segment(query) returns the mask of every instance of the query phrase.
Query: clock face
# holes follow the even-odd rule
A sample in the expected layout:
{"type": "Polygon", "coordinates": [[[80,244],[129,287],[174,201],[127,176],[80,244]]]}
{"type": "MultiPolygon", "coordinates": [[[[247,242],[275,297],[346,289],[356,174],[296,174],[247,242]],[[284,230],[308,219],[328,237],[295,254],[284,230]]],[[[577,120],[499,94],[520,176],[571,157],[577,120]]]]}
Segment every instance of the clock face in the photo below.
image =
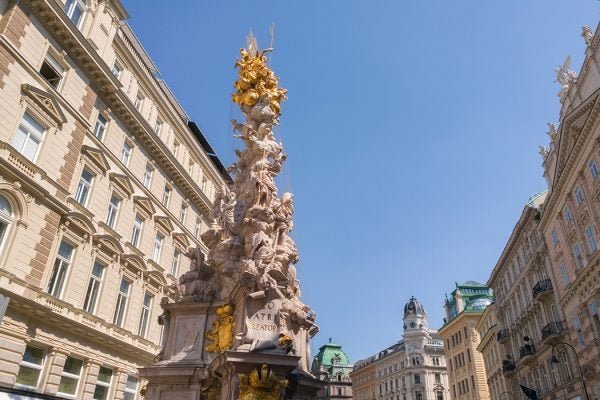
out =
{"type": "Polygon", "coordinates": [[[414,321],[410,323],[410,327],[413,328],[417,327],[416,326],[416,324],[414,321]]]}

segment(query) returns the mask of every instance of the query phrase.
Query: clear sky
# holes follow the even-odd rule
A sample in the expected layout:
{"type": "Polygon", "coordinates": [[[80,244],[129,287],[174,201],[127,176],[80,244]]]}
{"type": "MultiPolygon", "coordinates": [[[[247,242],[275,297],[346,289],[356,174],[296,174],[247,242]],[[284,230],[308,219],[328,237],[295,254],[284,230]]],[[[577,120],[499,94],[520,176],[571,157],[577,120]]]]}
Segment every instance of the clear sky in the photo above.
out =
{"type": "Polygon", "coordinates": [[[280,191],[294,191],[296,208],[294,236],[302,258],[298,268],[304,301],[316,310],[321,331],[313,340],[314,351],[331,337],[344,347],[352,361],[364,358],[402,338],[402,307],[412,294],[424,304],[432,329],[442,326],[444,294],[453,291],[455,281],[477,280],[485,284],[530,194],[545,190],[538,145],[548,143],[547,122],[557,122],[559,106],[554,70],[571,53],[577,73],[583,60],[584,42],[580,35],[583,24],[596,28],[600,13],[600,2],[593,0],[462,0],[400,1],[396,0],[246,1],[193,1],[125,0],[132,27],[159,68],[161,74],[193,121],[197,122],[226,165],[233,163],[237,139],[233,139],[229,120],[240,115],[230,99],[236,74],[233,66],[250,28],[265,48],[270,44],[268,27],[275,22],[275,49],[271,63],[290,99],[282,105],[280,135],[289,159],[279,180],[280,191]]]}

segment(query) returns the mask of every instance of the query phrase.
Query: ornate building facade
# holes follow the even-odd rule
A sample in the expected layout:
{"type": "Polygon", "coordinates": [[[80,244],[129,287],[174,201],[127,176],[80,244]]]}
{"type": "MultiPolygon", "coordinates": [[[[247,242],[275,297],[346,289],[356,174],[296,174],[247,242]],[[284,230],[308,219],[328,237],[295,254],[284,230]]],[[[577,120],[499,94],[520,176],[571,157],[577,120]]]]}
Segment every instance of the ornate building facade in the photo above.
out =
{"type": "Polygon", "coordinates": [[[445,299],[445,322],[439,333],[445,343],[445,354],[448,364],[449,386],[451,390],[452,399],[490,400],[485,369],[482,354],[477,350],[480,340],[479,332],[475,329],[479,319],[485,310],[493,301],[493,291],[484,285],[474,281],[468,281],[462,284],[457,284],[450,297],[445,299]]]}
{"type": "Polygon", "coordinates": [[[312,365],[311,372],[320,380],[326,382],[325,389],[318,393],[317,399],[327,400],[332,399],[352,399],[352,383],[350,378],[350,374],[353,369],[353,365],[350,361],[349,358],[340,345],[333,343],[330,338],[329,342],[319,348],[319,353],[314,357],[312,365]]]}
{"type": "Polygon", "coordinates": [[[95,1],[73,0],[0,0],[0,298],[5,309],[0,326],[0,385],[70,398],[89,399],[139,399],[138,367],[149,365],[161,349],[162,327],[156,322],[161,312],[159,303],[174,296],[176,277],[189,270],[193,258],[207,250],[201,240],[217,189],[224,185],[227,175],[200,131],[188,117],[159,76],[156,67],[124,20],[129,16],[119,0],[95,1]]]}
{"type": "Polygon", "coordinates": [[[437,331],[428,328],[426,311],[416,298],[412,297],[404,306],[404,330],[403,339],[391,346],[366,359],[356,362],[351,377],[354,400],[371,400],[375,398],[387,400],[441,400],[450,398],[446,362],[444,354],[444,343],[437,331]]]}

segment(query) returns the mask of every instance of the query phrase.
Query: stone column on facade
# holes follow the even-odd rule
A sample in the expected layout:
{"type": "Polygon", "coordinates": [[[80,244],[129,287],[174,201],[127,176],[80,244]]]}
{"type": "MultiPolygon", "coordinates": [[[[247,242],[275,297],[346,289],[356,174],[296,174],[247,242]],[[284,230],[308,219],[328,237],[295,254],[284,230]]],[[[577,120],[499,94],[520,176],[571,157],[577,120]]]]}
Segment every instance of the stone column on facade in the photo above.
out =
{"type": "Polygon", "coordinates": [[[85,362],[85,370],[83,380],[83,388],[81,394],[82,399],[87,400],[92,399],[94,393],[97,380],[98,373],[101,365],[92,360],[88,359],[85,362]]]}
{"type": "Polygon", "coordinates": [[[62,374],[67,357],[67,353],[60,349],[53,349],[49,351],[48,357],[49,361],[48,374],[46,380],[45,389],[45,393],[55,395],[58,391],[58,390],[62,374]]]}

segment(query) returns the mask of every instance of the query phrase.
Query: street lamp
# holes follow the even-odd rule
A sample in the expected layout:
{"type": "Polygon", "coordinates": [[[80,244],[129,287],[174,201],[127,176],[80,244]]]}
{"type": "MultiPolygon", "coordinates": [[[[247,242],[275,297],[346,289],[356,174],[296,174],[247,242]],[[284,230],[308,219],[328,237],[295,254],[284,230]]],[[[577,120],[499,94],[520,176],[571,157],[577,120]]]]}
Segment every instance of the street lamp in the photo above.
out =
{"type": "Polygon", "coordinates": [[[579,359],[576,349],[570,344],[565,342],[558,342],[552,346],[552,353],[551,364],[557,364],[561,363],[555,354],[555,348],[559,345],[563,345],[567,346],[572,349],[575,355],[578,368],[582,385],[586,400],[590,400],[588,394],[579,359]]]}

